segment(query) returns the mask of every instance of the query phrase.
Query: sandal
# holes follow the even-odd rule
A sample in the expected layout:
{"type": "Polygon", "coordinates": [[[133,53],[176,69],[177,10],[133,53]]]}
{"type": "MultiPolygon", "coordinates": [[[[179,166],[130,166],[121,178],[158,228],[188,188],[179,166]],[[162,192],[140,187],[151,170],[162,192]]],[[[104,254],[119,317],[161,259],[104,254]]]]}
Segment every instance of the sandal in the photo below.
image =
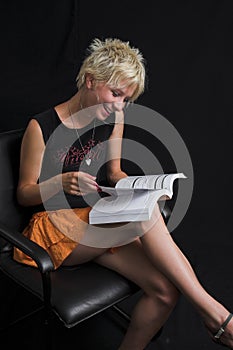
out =
{"type": "Polygon", "coordinates": [[[227,326],[231,319],[232,319],[233,315],[232,313],[230,313],[224,322],[219,329],[214,335],[213,333],[213,340],[216,342],[221,344],[222,345],[228,347],[220,341],[220,338],[225,331],[226,326],[227,326]]]}

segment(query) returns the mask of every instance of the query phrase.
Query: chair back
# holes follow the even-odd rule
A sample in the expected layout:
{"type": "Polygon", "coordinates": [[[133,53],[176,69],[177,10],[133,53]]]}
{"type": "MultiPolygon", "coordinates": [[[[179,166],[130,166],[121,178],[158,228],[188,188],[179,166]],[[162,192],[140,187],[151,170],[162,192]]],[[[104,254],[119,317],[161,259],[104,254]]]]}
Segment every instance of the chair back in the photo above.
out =
{"type": "MultiPolygon", "coordinates": [[[[16,189],[18,181],[19,168],[20,152],[21,142],[24,131],[24,129],[18,129],[0,133],[0,162],[1,166],[0,177],[0,221],[4,224],[10,228],[18,230],[22,230],[28,220],[28,213],[27,209],[20,206],[17,202],[16,193],[16,189]]],[[[11,250],[11,245],[7,243],[2,239],[0,239],[0,253],[4,250],[11,250]]]]}

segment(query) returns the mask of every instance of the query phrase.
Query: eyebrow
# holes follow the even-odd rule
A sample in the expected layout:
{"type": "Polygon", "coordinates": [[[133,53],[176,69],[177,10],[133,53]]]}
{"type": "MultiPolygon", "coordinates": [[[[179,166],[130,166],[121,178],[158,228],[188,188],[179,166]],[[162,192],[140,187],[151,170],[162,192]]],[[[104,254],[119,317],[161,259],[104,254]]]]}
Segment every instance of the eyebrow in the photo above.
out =
{"type": "MultiPolygon", "coordinates": [[[[124,91],[120,88],[113,88],[111,89],[115,90],[122,95],[124,95],[124,91]]],[[[125,96],[125,98],[130,100],[131,99],[133,95],[131,96],[125,96]]]]}

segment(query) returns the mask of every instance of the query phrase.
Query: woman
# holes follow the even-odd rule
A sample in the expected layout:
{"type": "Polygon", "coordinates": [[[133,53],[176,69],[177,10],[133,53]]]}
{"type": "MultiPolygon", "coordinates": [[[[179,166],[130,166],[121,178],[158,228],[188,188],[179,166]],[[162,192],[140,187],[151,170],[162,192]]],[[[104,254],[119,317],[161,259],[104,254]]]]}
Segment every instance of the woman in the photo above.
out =
{"type": "MultiPolygon", "coordinates": [[[[113,187],[120,178],[128,175],[120,169],[121,147],[124,125],[124,109],[129,102],[135,101],[144,90],[145,80],[145,69],[144,60],[139,50],[118,39],[108,39],[104,40],[94,39],[89,48],[89,54],[84,60],[77,78],[77,93],[68,100],[32,118],[29,122],[22,140],[20,172],[17,194],[19,203],[23,206],[30,206],[34,213],[28,227],[24,229],[24,234],[45,248],[50,255],[56,268],[62,265],[80,264],[90,260],[114,270],[120,273],[140,286],[144,293],[135,307],[129,327],[119,348],[121,350],[143,350],[152,337],[165,323],[177,302],[180,292],[189,299],[200,315],[212,339],[233,348],[233,323],[232,314],[222,305],[208,294],[200,284],[189,262],[174,242],[169,233],[157,206],[150,221],[126,225],[113,225],[118,232],[127,232],[128,241],[121,240],[108,242],[104,227],[93,227],[88,224],[88,214],[92,205],[99,197],[99,189],[105,162],[107,180],[113,187]],[[100,242],[93,240],[98,229],[101,236],[100,242]],[[108,248],[118,246],[113,252],[108,248]],[[74,213],[77,220],[73,220],[74,213]]],[[[33,261],[15,248],[14,258],[23,263],[34,265],[33,261]]]]}

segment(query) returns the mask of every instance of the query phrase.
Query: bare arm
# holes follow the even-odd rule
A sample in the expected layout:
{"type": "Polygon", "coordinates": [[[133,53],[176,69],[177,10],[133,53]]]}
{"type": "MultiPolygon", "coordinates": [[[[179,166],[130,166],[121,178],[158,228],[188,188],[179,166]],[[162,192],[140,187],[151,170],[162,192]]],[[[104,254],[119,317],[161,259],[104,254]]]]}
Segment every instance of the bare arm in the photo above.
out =
{"type": "MultiPolygon", "coordinates": [[[[41,165],[45,147],[41,130],[36,120],[32,119],[29,123],[22,140],[20,159],[20,163],[19,180],[17,190],[17,197],[20,204],[25,206],[34,205],[40,204],[42,202],[40,192],[39,185],[36,183],[40,175],[41,165]]],[[[57,191],[58,189],[54,190],[57,191]]]]}
{"type": "Polygon", "coordinates": [[[29,123],[22,140],[20,162],[19,180],[17,190],[17,198],[19,203],[24,206],[30,206],[37,205],[42,203],[42,196],[44,201],[50,198],[62,190],[63,190],[67,193],[75,195],[81,195],[93,191],[97,191],[97,184],[94,177],[89,174],[82,172],[70,172],[62,174],[59,174],[39,184],[37,183],[40,175],[45,146],[42,133],[39,125],[36,120],[32,119],[29,123]]]}
{"type": "Polygon", "coordinates": [[[118,180],[122,178],[127,176],[127,175],[121,168],[121,157],[122,145],[122,141],[124,126],[124,116],[123,112],[117,112],[116,115],[116,123],[115,125],[112,133],[109,140],[108,153],[107,174],[107,178],[111,186],[115,186],[118,180]]]}

